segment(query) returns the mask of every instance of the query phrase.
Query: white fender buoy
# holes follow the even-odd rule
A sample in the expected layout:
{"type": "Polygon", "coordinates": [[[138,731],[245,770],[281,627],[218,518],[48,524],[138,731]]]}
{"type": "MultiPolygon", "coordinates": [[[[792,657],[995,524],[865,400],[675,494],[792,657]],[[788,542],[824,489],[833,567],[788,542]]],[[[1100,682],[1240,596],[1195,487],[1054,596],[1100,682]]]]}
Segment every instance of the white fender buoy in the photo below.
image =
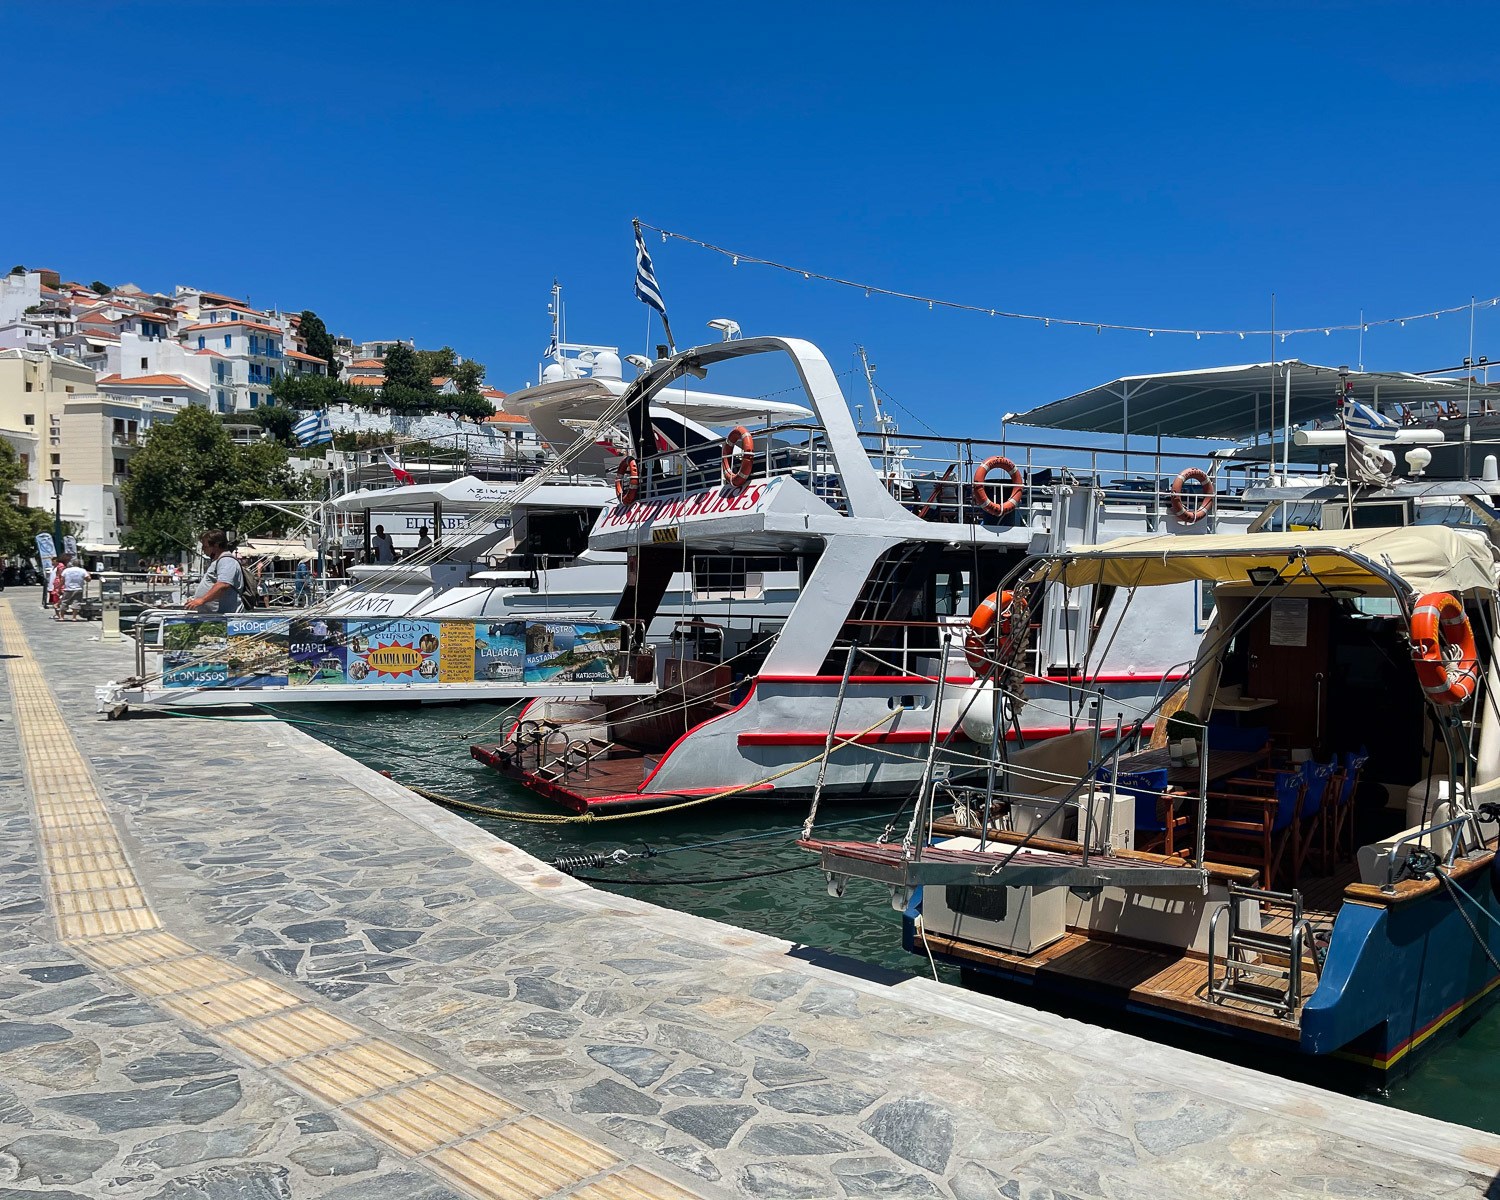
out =
{"type": "Polygon", "coordinates": [[[964,734],[974,743],[987,747],[993,743],[997,718],[1004,725],[1009,714],[1004,700],[992,680],[977,680],[964,689],[959,702],[960,726],[964,734]]]}

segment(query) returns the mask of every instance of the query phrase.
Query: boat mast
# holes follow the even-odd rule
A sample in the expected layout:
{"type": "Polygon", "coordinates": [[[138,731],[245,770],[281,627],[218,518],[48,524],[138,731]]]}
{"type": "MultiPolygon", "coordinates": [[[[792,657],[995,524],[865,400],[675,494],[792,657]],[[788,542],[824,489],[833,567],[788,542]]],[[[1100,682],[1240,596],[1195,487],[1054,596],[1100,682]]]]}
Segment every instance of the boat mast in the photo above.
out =
{"type": "Polygon", "coordinates": [[[856,345],[871,402],[875,421],[881,440],[882,473],[889,479],[895,470],[891,439],[898,431],[897,425],[883,407],[878,393],[873,381],[873,375],[876,368],[869,363],[864,345],[856,345]]]}
{"type": "Polygon", "coordinates": [[[562,315],[563,309],[561,297],[562,290],[559,280],[554,276],[548,310],[552,322],[551,341],[549,345],[549,356],[558,362],[563,362],[561,350],[565,334],[562,315]]]}

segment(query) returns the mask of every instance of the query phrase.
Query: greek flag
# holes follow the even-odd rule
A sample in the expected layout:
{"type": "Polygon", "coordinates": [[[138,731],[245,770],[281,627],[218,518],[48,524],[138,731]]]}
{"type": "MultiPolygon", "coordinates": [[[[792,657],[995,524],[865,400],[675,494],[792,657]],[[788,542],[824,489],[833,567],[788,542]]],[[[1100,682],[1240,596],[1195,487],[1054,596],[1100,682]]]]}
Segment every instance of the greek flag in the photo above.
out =
{"type": "Polygon", "coordinates": [[[333,442],[333,435],[325,409],[305,416],[293,426],[292,432],[299,446],[304,447],[333,442]]]}
{"type": "Polygon", "coordinates": [[[1370,442],[1382,443],[1394,440],[1400,428],[1395,421],[1366,405],[1351,399],[1344,404],[1344,424],[1346,432],[1353,433],[1370,442]]]}
{"type": "Polygon", "coordinates": [[[666,320],[666,311],[654,273],[653,263],[646,246],[643,230],[637,221],[634,226],[636,251],[636,267],[635,294],[641,301],[657,311],[666,320]]]}

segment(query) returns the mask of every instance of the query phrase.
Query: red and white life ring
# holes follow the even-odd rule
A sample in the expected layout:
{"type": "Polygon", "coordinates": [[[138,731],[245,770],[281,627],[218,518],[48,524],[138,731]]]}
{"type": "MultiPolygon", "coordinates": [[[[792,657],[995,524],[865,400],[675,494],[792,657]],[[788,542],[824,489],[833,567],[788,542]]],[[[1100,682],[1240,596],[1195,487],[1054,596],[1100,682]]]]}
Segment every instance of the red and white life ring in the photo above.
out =
{"type": "Polygon", "coordinates": [[[623,459],[617,468],[615,486],[617,497],[621,505],[627,507],[633,504],[639,496],[640,487],[638,461],[632,456],[623,459]]]}
{"type": "Polygon", "coordinates": [[[1174,479],[1171,486],[1171,506],[1179,521],[1185,524],[1194,524],[1206,517],[1212,510],[1216,493],[1212,480],[1202,469],[1190,467],[1180,472],[1174,479]],[[1197,481],[1201,486],[1201,498],[1198,504],[1189,504],[1184,494],[1184,486],[1191,481],[1197,481]]]}
{"type": "Polygon", "coordinates": [[[722,465],[724,480],[727,485],[734,488],[742,488],[750,481],[754,470],[754,439],[745,426],[736,426],[726,437],[723,448],[722,465]]]}
{"type": "Polygon", "coordinates": [[[1437,705],[1450,706],[1461,704],[1473,696],[1478,686],[1479,668],[1475,637],[1461,602],[1450,593],[1429,593],[1421,597],[1413,611],[1410,623],[1413,659],[1419,681],[1429,699],[1437,705]]]}
{"type": "Polygon", "coordinates": [[[1015,510],[1022,496],[1023,480],[1019,468],[1007,457],[996,455],[986,459],[976,471],[973,484],[973,496],[975,504],[985,511],[996,516],[1003,516],[1015,510]],[[1002,501],[997,501],[990,496],[986,483],[987,476],[994,470],[1003,470],[1009,474],[1010,480],[1009,495],[1002,501]]]}
{"type": "Polygon", "coordinates": [[[989,595],[972,613],[965,639],[965,657],[971,668],[978,674],[982,675],[994,669],[996,662],[1004,661],[1012,647],[1012,638],[1026,627],[1027,605],[1024,597],[1008,591],[1001,591],[989,595]],[[998,620],[998,643],[995,654],[991,656],[990,635],[998,620]]]}

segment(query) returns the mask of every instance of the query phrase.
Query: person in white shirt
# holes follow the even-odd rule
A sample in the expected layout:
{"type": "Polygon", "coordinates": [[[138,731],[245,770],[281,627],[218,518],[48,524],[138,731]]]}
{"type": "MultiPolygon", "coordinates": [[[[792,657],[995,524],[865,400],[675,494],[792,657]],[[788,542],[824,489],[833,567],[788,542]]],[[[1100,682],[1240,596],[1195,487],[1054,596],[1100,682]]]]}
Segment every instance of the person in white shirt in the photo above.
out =
{"type": "Polygon", "coordinates": [[[73,614],[71,620],[82,620],[75,610],[82,602],[84,589],[90,575],[83,567],[70,563],[63,571],[63,590],[58,612],[58,620],[69,619],[69,613],[73,614]]]}
{"type": "Polygon", "coordinates": [[[383,525],[376,525],[375,533],[371,540],[371,548],[373,560],[376,564],[392,564],[395,560],[395,556],[393,539],[384,529],[383,525]]]}

